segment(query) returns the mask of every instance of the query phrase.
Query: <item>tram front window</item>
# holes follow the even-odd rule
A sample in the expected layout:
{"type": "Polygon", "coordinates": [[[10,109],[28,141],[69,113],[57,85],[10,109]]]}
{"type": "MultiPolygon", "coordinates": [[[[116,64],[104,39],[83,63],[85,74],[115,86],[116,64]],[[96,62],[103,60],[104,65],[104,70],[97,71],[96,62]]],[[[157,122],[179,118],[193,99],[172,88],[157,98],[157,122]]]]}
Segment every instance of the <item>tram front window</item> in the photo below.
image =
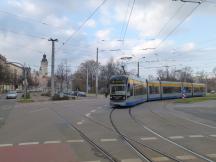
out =
{"type": "Polygon", "coordinates": [[[111,94],[116,95],[125,95],[125,86],[119,86],[121,85],[117,86],[112,86],[111,90],[111,94]]]}

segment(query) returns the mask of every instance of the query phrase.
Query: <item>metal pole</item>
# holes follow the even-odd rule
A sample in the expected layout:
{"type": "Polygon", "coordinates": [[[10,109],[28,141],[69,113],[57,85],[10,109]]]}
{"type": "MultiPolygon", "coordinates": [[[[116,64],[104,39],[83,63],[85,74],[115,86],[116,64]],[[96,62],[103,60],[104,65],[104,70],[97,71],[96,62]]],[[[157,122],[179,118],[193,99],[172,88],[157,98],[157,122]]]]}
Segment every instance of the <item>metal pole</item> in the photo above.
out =
{"type": "Polygon", "coordinates": [[[96,98],[98,95],[98,49],[97,47],[96,60],[96,98]]]}
{"type": "Polygon", "coordinates": [[[88,94],[88,66],[87,68],[86,81],[86,94],[88,94]]]}
{"type": "Polygon", "coordinates": [[[138,70],[137,68],[137,77],[139,77],[139,62],[138,60],[137,66],[138,70]]]}
{"type": "Polygon", "coordinates": [[[27,98],[27,70],[25,64],[24,65],[24,90],[25,88],[24,93],[24,98],[27,98]]]}
{"type": "Polygon", "coordinates": [[[55,61],[55,50],[54,52],[55,48],[55,42],[59,41],[57,40],[59,39],[53,39],[51,38],[47,41],[52,41],[52,56],[51,60],[52,58],[51,65],[51,96],[54,96],[55,92],[54,77],[54,71],[55,63],[54,65],[55,61]]]}

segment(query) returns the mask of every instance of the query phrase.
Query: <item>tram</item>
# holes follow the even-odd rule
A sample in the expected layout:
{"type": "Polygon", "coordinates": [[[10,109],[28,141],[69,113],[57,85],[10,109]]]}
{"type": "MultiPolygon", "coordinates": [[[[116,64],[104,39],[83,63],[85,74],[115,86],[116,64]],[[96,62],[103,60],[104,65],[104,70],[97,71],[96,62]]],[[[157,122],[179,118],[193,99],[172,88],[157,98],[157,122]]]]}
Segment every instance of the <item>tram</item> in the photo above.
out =
{"type": "Polygon", "coordinates": [[[184,97],[192,97],[205,96],[206,94],[206,85],[204,84],[196,83],[178,82],[156,81],[150,81],[130,76],[124,75],[115,75],[117,76],[112,76],[110,80],[110,105],[113,106],[134,106],[134,105],[148,101],[167,99],[172,99],[184,97]]]}

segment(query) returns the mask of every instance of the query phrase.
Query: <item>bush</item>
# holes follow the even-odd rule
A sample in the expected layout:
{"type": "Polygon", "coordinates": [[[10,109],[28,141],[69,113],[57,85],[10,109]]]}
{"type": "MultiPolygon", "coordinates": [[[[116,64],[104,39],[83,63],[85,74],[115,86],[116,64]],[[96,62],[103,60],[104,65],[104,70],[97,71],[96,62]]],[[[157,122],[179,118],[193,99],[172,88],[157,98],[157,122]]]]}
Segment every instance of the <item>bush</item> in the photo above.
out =
{"type": "Polygon", "coordinates": [[[60,97],[60,95],[56,94],[52,97],[52,100],[69,100],[69,97],[67,96],[60,97]]]}
{"type": "Polygon", "coordinates": [[[27,99],[31,99],[30,93],[28,91],[25,98],[25,94],[22,95],[23,100],[24,98],[27,99]]]}
{"type": "Polygon", "coordinates": [[[49,91],[45,93],[40,94],[42,95],[40,96],[45,96],[50,97],[51,96],[51,92],[49,91]]]}

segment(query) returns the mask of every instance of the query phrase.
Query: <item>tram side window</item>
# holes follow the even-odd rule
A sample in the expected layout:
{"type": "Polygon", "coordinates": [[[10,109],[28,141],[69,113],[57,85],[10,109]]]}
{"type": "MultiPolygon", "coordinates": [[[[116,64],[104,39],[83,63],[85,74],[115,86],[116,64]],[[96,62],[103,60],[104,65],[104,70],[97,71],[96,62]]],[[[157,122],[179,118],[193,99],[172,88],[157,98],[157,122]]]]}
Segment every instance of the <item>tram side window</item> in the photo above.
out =
{"type": "Polygon", "coordinates": [[[134,96],[141,95],[145,95],[146,93],[146,87],[143,85],[134,85],[134,96]]]}
{"type": "Polygon", "coordinates": [[[173,93],[181,93],[181,87],[163,87],[163,92],[164,94],[173,93]]]}
{"type": "Polygon", "coordinates": [[[185,92],[187,93],[191,93],[192,92],[192,88],[190,87],[184,87],[185,92]]]}
{"type": "Polygon", "coordinates": [[[149,93],[152,94],[159,94],[159,87],[155,86],[149,86],[149,93]]]}
{"type": "Polygon", "coordinates": [[[204,92],[204,87],[194,87],[194,92],[197,93],[204,92]]]}

